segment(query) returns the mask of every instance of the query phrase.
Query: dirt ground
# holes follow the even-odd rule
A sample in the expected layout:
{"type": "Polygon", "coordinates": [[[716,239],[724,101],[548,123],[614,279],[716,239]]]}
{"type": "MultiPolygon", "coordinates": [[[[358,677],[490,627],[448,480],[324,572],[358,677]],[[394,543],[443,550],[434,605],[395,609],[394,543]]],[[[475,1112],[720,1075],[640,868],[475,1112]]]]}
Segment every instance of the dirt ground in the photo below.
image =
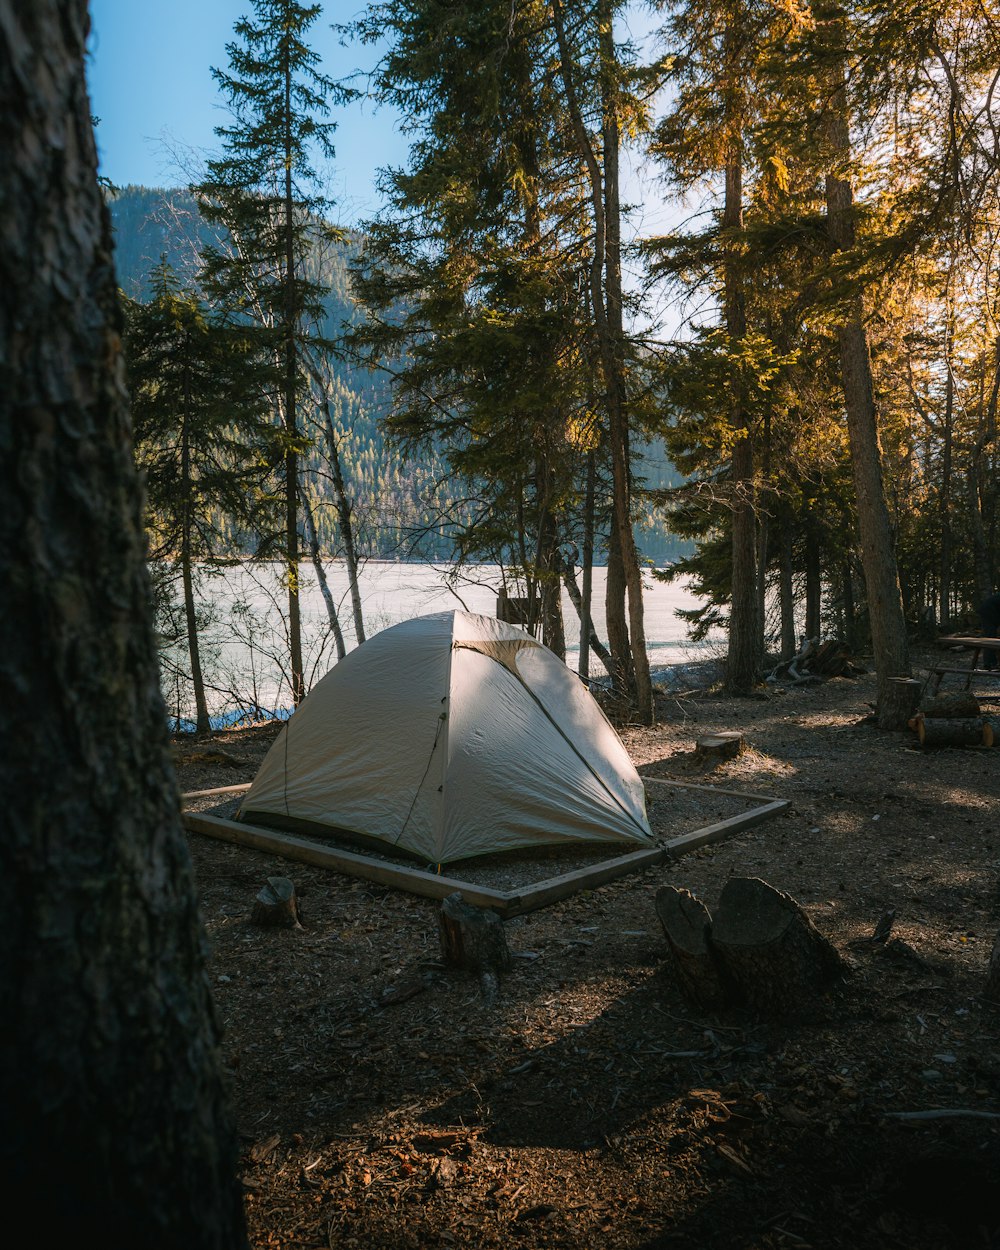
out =
{"type": "MultiPolygon", "coordinates": [[[[712,688],[659,694],[656,727],[621,731],[640,773],[789,800],[783,814],[729,838],[504,924],[514,964],[490,1005],[474,976],[443,966],[438,931],[439,903],[190,833],[242,1154],[249,1227],[254,1248],[565,1247],[569,1250],[681,1248],[979,1250],[1000,1248],[1000,1015],[981,996],[1000,920],[1000,748],[922,749],[913,733],[880,733],[871,720],[875,678],[866,673],[805,686],[764,686],[757,697],[729,701],[712,688]],[[745,1010],[696,1010],[680,993],[653,901],[659,886],[683,886],[713,908],[729,875],[757,877],[792,896],[849,962],[849,972],[796,1018],[764,1020],[745,1010]],[[290,877],[301,902],[302,928],[261,928],[249,918],[268,876],[290,877]],[[693,756],[696,737],[741,729],[750,747],[740,758],[710,766],[693,756]],[[890,909],[896,947],[863,943],[890,909]]],[[[276,731],[263,726],[174,743],[181,788],[186,792],[250,781],[276,731]]],[[[714,823],[733,801],[688,791],[679,832],[714,823]]],[[[1000,680],[982,679],[977,689],[986,711],[1000,712],[1000,680]]],[[[650,815],[663,810],[662,787],[650,815]]]]}

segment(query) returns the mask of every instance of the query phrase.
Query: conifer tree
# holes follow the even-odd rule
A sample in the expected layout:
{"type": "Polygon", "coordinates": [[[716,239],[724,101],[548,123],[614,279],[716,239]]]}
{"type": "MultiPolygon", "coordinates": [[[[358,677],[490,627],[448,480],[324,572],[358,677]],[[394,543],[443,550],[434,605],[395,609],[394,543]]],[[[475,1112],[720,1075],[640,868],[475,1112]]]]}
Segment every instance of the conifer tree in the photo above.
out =
{"type": "Polygon", "coordinates": [[[387,427],[403,450],[439,449],[466,496],[465,519],[451,529],[459,557],[491,558],[516,568],[529,593],[529,625],[540,619],[544,640],[558,652],[564,648],[559,592],[560,545],[565,539],[575,474],[594,435],[588,393],[578,265],[565,251],[581,219],[582,205],[554,124],[544,76],[543,4],[458,6],[442,21],[441,6],[421,0],[375,6],[360,27],[363,38],[390,37],[390,49],[377,77],[379,95],[409,113],[414,142],[409,169],[387,175],[392,209],[367,227],[369,243],[357,285],[371,315],[353,340],[367,360],[394,368],[394,404],[387,427]]]}
{"type": "Polygon", "coordinates": [[[268,329],[282,378],[273,400],[284,436],[284,553],[288,598],[288,627],[292,697],[296,706],[304,695],[299,583],[299,460],[305,446],[298,404],[309,383],[299,354],[310,323],[320,318],[323,287],[310,277],[307,260],[313,240],[336,233],[320,220],[327,203],[317,190],[314,154],[332,156],[332,123],[325,121],[331,101],[344,99],[347,93],[317,69],[319,57],[304,40],[321,12],[320,4],[304,5],[294,0],[252,0],[253,16],[236,22],[236,39],[227,45],[230,71],[212,71],[232,110],[233,124],[217,128],[223,154],[208,163],[206,179],[193,188],[205,217],[220,228],[219,244],[206,250],[203,280],[208,292],[226,306],[268,329]]]}
{"type": "Polygon", "coordinates": [[[273,367],[248,325],[224,323],[208,314],[195,295],[184,291],[167,263],[163,260],[151,277],[150,300],[127,303],[125,347],[138,464],[145,474],[150,559],[163,563],[176,561],[180,574],[198,734],[211,732],[200,650],[194,568],[195,559],[221,554],[220,522],[224,519],[246,539],[262,524],[261,496],[272,455],[273,431],[267,420],[267,395],[273,384],[273,367]]]}
{"type": "Polygon", "coordinates": [[[552,0],[550,20],[555,37],[566,122],[578,160],[584,168],[590,209],[587,274],[594,341],[600,362],[612,480],[606,613],[610,647],[615,664],[614,680],[628,692],[641,722],[650,725],[654,719],[653,697],[645,635],[641,570],[634,534],[632,441],[635,431],[628,380],[622,272],[622,221],[620,163],[623,128],[643,125],[642,109],[627,88],[628,68],[614,32],[615,17],[621,12],[621,0],[603,0],[580,4],[552,0]]]}
{"type": "MultiPolygon", "coordinates": [[[[713,381],[722,382],[722,393],[712,397],[725,465],[725,483],[716,482],[715,495],[726,495],[731,552],[727,576],[729,640],[726,685],[735,693],[748,693],[759,678],[763,654],[763,622],[767,532],[758,520],[761,484],[755,462],[767,404],[760,404],[774,373],[763,338],[749,321],[761,318],[761,297],[751,291],[749,256],[752,245],[745,223],[745,183],[755,151],[754,128],[759,123],[762,103],[754,103],[761,62],[774,29],[771,9],[752,0],[724,0],[695,4],[666,2],[656,6],[667,14],[666,47],[683,49],[668,60],[672,105],[657,127],[650,149],[680,189],[709,177],[717,183],[720,205],[707,232],[647,242],[655,268],[700,272],[717,305],[718,328],[701,327],[694,359],[703,360],[704,349],[711,344],[713,381]],[[755,363],[764,370],[754,377],[755,363]]],[[[752,270],[760,278],[759,255],[752,270]]]]}

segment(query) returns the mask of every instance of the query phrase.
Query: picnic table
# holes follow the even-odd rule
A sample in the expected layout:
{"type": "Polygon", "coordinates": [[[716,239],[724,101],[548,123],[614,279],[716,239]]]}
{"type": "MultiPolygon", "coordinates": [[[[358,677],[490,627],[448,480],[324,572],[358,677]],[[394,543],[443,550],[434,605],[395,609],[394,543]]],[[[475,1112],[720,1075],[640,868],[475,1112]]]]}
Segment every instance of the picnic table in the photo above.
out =
{"type": "Polygon", "coordinates": [[[979,675],[1000,676],[1000,669],[981,668],[981,660],[984,654],[988,653],[1000,659],[1000,638],[973,636],[944,636],[938,640],[939,645],[946,648],[958,648],[971,651],[969,663],[961,667],[943,665],[931,667],[927,682],[931,689],[931,693],[937,695],[943,675],[954,674],[965,676],[964,689],[970,690],[973,677],[979,675]]]}

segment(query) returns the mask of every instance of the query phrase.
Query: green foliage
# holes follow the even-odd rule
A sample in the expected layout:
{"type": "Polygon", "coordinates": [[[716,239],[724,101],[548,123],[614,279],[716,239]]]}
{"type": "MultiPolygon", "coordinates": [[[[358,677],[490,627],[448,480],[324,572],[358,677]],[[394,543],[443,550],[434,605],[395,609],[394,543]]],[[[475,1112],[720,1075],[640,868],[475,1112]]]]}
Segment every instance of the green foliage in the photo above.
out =
{"type": "Polygon", "coordinates": [[[162,561],[177,557],[185,543],[192,557],[216,557],[232,549],[234,535],[245,548],[264,527],[268,481],[280,453],[269,417],[268,390],[273,384],[273,364],[251,327],[234,325],[215,317],[178,279],[165,259],[150,275],[150,298],[145,304],[125,298],[126,322],[125,351],[137,461],[145,476],[151,556],[162,561]]]}

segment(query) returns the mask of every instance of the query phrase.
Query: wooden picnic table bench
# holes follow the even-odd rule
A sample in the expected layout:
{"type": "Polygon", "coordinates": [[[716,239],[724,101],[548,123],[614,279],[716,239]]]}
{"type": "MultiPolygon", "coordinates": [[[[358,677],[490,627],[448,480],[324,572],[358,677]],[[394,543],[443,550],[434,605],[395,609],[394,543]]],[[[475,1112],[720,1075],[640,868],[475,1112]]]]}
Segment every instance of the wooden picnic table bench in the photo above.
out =
{"type": "Polygon", "coordinates": [[[1000,669],[980,667],[981,657],[987,652],[1000,659],[1000,638],[974,636],[945,636],[938,640],[940,646],[951,649],[971,650],[970,663],[962,666],[936,665],[931,667],[925,685],[925,690],[929,685],[932,696],[937,694],[941,683],[942,677],[946,675],[959,675],[965,678],[963,688],[969,691],[974,676],[985,676],[996,677],[1000,676],[1000,669]]]}

